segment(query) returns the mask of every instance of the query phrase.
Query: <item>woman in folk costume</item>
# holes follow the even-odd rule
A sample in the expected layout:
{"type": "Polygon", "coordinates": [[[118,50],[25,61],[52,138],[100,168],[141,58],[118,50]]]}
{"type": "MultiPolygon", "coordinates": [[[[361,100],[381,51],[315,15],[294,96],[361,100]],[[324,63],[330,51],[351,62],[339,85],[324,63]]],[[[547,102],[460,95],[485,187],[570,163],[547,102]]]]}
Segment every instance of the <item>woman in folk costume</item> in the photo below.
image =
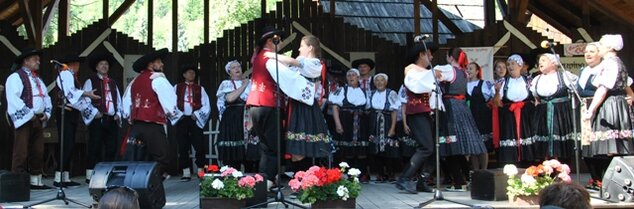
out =
{"type": "Polygon", "coordinates": [[[448,190],[453,191],[466,191],[466,184],[465,173],[469,173],[462,165],[467,164],[466,160],[466,156],[475,155],[480,155],[487,152],[486,148],[469,109],[466,104],[466,93],[467,81],[466,70],[468,62],[467,55],[459,48],[451,48],[448,52],[447,57],[447,61],[451,66],[444,66],[436,67],[435,75],[439,81],[443,94],[443,103],[446,111],[440,113],[440,155],[446,158],[448,165],[448,173],[452,176],[453,184],[448,190]]]}
{"type": "MultiPolygon", "coordinates": [[[[283,65],[279,65],[281,85],[280,86],[290,98],[287,111],[288,115],[286,152],[292,154],[292,161],[294,162],[296,170],[307,170],[312,164],[312,159],[305,159],[306,157],[311,158],[320,158],[330,156],[330,147],[331,139],[328,133],[328,128],[322,111],[320,105],[321,93],[323,90],[320,79],[325,70],[319,58],[321,54],[320,42],[318,38],[311,35],[302,37],[298,51],[299,55],[296,59],[282,55],[277,55],[277,60],[283,65]],[[288,80],[303,80],[308,82],[301,86],[295,85],[286,85],[288,80]]],[[[275,59],[275,53],[268,53],[264,55],[271,59],[275,59]]]]}
{"type": "Polygon", "coordinates": [[[401,85],[399,89],[399,94],[398,92],[399,100],[401,103],[397,119],[396,133],[400,143],[399,142],[400,147],[399,152],[403,158],[404,162],[409,162],[409,160],[415,152],[417,144],[415,140],[410,137],[410,129],[407,123],[407,114],[406,106],[408,97],[407,94],[407,89],[405,85],[401,85]]]}
{"type": "Polygon", "coordinates": [[[408,58],[411,64],[405,68],[405,76],[404,85],[401,89],[405,95],[401,94],[402,102],[402,111],[404,115],[403,120],[405,133],[409,134],[414,142],[415,150],[409,159],[401,175],[396,183],[396,187],[400,190],[404,190],[410,193],[414,194],[418,193],[414,179],[417,175],[419,170],[423,169],[422,179],[417,180],[421,187],[421,191],[430,192],[433,190],[425,183],[430,176],[431,171],[422,167],[428,168],[433,165],[434,142],[434,138],[432,134],[432,124],[433,120],[431,116],[432,108],[435,103],[430,101],[436,95],[431,91],[435,89],[433,74],[427,67],[431,65],[432,53],[438,49],[436,45],[418,43],[408,52],[408,58]],[[427,45],[430,45],[428,49],[427,45]]]}
{"type": "MultiPolygon", "coordinates": [[[[335,123],[335,133],[333,133],[333,139],[335,144],[338,148],[338,159],[344,161],[348,161],[352,166],[361,169],[364,174],[367,170],[368,140],[368,133],[369,121],[364,113],[367,101],[365,92],[359,86],[359,74],[358,69],[349,69],[346,75],[347,81],[347,85],[342,87],[331,93],[329,97],[335,123]]],[[[369,181],[366,173],[364,179],[364,182],[369,181]]]]}
{"type": "Polygon", "coordinates": [[[470,156],[471,165],[474,170],[487,169],[488,161],[488,152],[493,152],[492,133],[492,108],[489,101],[491,100],[495,93],[493,85],[491,82],[482,80],[482,68],[477,63],[473,62],[468,65],[467,76],[469,81],[467,84],[467,98],[472,115],[476,122],[476,124],[487,149],[487,152],[480,155],[474,155],[470,156]]]}
{"type": "Polygon", "coordinates": [[[223,80],[218,88],[216,95],[217,97],[217,107],[219,112],[220,120],[218,140],[217,144],[219,160],[225,165],[229,165],[234,167],[238,167],[243,163],[247,171],[257,171],[255,161],[259,160],[259,152],[254,137],[250,137],[249,130],[249,118],[248,113],[245,109],[245,103],[250,91],[250,80],[244,78],[242,71],[241,64],[236,60],[231,60],[225,66],[225,71],[229,76],[229,80],[223,80]],[[248,147],[252,147],[251,152],[246,151],[248,147]]]}
{"type": "Polygon", "coordinates": [[[572,86],[578,77],[570,72],[565,72],[558,70],[559,66],[559,59],[555,54],[545,53],[539,59],[538,67],[541,73],[532,80],[530,89],[536,101],[536,105],[534,113],[533,125],[535,136],[535,157],[539,159],[558,158],[569,159],[574,156],[574,145],[576,137],[573,131],[572,108],[568,91],[572,86]],[[568,78],[573,79],[571,82],[568,78]]]}
{"type": "Polygon", "coordinates": [[[400,158],[398,137],[396,139],[396,128],[397,118],[400,102],[396,91],[387,88],[388,76],[384,73],[380,73],[375,75],[372,79],[374,83],[375,89],[371,91],[368,97],[366,108],[370,111],[369,116],[369,130],[370,152],[375,155],[374,166],[378,171],[377,181],[382,182],[388,181],[394,178],[390,175],[395,172],[395,167],[398,163],[400,158]]]}
{"type": "Polygon", "coordinates": [[[633,127],[632,122],[632,91],[628,84],[628,72],[620,58],[616,55],[623,47],[623,41],[621,35],[613,35],[609,34],[604,36],[600,39],[599,54],[603,59],[600,64],[600,69],[596,77],[592,80],[592,84],[596,89],[591,103],[583,115],[583,119],[591,121],[593,135],[589,151],[584,150],[584,153],[588,152],[594,156],[608,157],[606,164],[615,155],[631,155],[634,151],[634,145],[632,131],[633,127]]]}
{"type": "Polygon", "coordinates": [[[533,102],[533,98],[529,89],[530,85],[529,78],[521,74],[523,67],[529,64],[518,54],[514,54],[508,57],[508,76],[503,78],[501,82],[497,82],[495,86],[495,91],[494,102],[499,108],[499,133],[494,132],[493,135],[499,135],[499,140],[493,137],[493,147],[498,150],[498,159],[502,164],[511,163],[520,163],[525,162],[529,163],[535,160],[532,121],[534,107],[533,102]]]}
{"type": "MultiPolygon", "coordinates": [[[[580,95],[582,98],[580,111],[583,113],[587,110],[587,108],[591,103],[597,89],[592,83],[602,69],[601,64],[601,57],[599,54],[599,47],[600,43],[596,42],[585,45],[584,58],[587,64],[581,71],[579,79],[576,86],[580,95]]],[[[581,130],[582,155],[591,176],[586,187],[590,189],[599,189],[601,184],[602,177],[610,162],[611,158],[605,155],[600,155],[594,156],[590,144],[594,137],[594,133],[592,131],[592,121],[581,119],[581,130]]]]}
{"type": "Polygon", "coordinates": [[[494,75],[494,80],[497,81],[498,81],[508,76],[508,68],[506,60],[498,60],[495,62],[494,75]]]}

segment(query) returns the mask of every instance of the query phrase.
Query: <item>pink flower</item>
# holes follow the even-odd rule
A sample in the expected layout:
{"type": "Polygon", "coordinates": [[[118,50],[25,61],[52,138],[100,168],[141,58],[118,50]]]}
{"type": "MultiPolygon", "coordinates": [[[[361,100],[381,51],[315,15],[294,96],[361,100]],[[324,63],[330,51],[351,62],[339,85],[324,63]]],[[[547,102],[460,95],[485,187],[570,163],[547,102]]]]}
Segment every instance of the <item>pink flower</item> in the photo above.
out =
{"type": "Polygon", "coordinates": [[[303,171],[299,171],[295,173],[294,177],[298,179],[299,180],[301,180],[307,173],[303,171]]]}
{"type": "Polygon", "coordinates": [[[262,176],[259,174],[255,174],[254,178],[255,176],[255,181],[258,182],[264,181],[263,180],[263,176],[262,176]]]}
{"type": "Polygon", "coordinates": [[[301,185],[302,189],[307,189],[316,185],[319,183],[319,178],[313,175],[308,175],[304,177],[301,182],[302,186],[301,185]]]}
{"type": "Polygon", "coordinates": [[[221,176],[224,177],[232,175],[232,173],[236,171],[236,169],[230,167],[228,168],[221,173],[221,176]]]}
{"type": "Polygon", "coordinates": [[[553,168],[548,165],[544,165],[543,168],[544,172],[548,175],[552,174],[554,170],[553,168]]]}
{"type": "Polygon", "coordinates": [[[253,188],[255,185],[256,179],[254,177],[250,176],[245,176],[238,181],[238,185],[241,187],[245,187],[253,188]]]}
{"type": "Polygon", "coordinates": [[[570,176],[566,173],[562,173],[564,172],[560,173],[559,173],[557,177],[563,181],[567,183],[570,183],[572,181],[570,176]]]}
{"type": "Polygon", "coordinates": [[[562,165],[561,164],[558,160],[552,159],[550,160],[545,161],[544,160],[543,165],[552,167],[553,168],[558,168],[562,165]]]}
{"type": "Polygon", "coordinates": [[[562,164],[560,168],[560,171],[561,173],[570,174],[571,171],[569,166],[566,164],[562,164]]]}
{"type": "Polygon", "coordinates": [[[313,166],[311,167],[310,167],[308,171],[306,173],[310,175],[312,175],[319,171],[321,168],[317,166],[313,166]]]}
{"type": "Polygon", "coordinates": [[[291,188],[294,192],[297,192],[300,188],[301,186],[301,182],[296,179],[293,179],[289,181],[289,184],[291,188]]]}

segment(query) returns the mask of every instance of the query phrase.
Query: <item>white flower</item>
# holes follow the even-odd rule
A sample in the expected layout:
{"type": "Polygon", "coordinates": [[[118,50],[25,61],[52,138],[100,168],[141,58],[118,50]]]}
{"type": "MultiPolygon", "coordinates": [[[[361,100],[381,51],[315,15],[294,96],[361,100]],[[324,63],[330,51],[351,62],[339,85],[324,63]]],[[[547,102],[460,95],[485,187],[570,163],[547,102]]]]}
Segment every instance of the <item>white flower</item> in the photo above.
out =
{"type": "Polygon", "coordinates": [[[229,168],[229,166],[225,166],[227,165],[223,166],[220,168],[220,172],[222,173],[223,172],[229,168]]]}
{"type": "Polygon", "coordinates": [[[513,176],[517,174],[518,172],[518,170],[516,166],[512,164],[508,164],[504,166],[503,171],[507,176],[513,176]]]}
{"type": "Polygon", "coordinates": [[[351,168],[348,172],[347,174],[351,176],[355,176],[355,177],[360,175],[361,173],[361,171],[360,170],[355,168],[351,168]]]}
{"type": "Polygon", "coordinates": [[[341,199],[345,201],[346,200],[349,198],[349,192],[347,188],[345,186],[341,185],[337,188],[337,193],[341,199]]]}
{"type": "Polygon", "coordinates": [[[345,162],[341,162],[340,164],[339,162],[339,167],[344,168],[349,168],[350,166],[345,162]]]}
{"type": "Polygon", "coordinates": [[[238,178],[243,176],[243,173],[239,171],[236,171],[232,173],[232,176],[238,178]]]}
{"type": "Polygon", "coordinates": [[[521,179],[522,183],[523,183],[530,186],[535,184],[536,183],[536,179],[532,176],[527,174],[523,174],[521,177],[521,179]]]}
{"type": "Polygon", "coordinates": [[[215,179],[212,183],[212,187],[217,190],[223,189],[224,187],[224,183],[219,179],[215,179]]]}

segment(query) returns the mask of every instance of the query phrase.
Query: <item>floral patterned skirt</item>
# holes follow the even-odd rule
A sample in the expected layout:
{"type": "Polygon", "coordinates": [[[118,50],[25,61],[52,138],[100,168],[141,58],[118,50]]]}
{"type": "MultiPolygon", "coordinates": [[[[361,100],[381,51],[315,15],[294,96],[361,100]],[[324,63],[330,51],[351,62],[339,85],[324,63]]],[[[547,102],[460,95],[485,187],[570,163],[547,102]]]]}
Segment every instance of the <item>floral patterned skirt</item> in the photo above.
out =
{"type": "MultiPolygon", "coordinates": [[[[634,145],[632,131],[633,128],[632,119],[634,112],[627,102],[624,95],[615,95],[611,96],[608,96],[600,107],[592,121],[592,129],[595,136],[592,138],[589,152],[593,155],[603,155],[612,154],[625,155],[634,153],[634,145]]],[[[583,155],[587,155],[586,150],[583,155]]]]}
{"type": "Polygon", "coordinates": [[[287,149],[287,153],[309,157],[327,157],[330,153],[331,149],[331,138],[328,133],[328,128],[326,121],[317,101],[311,106],[291,99],[288,112],[288,121],[287,140],[286,145],[287,149]]]}

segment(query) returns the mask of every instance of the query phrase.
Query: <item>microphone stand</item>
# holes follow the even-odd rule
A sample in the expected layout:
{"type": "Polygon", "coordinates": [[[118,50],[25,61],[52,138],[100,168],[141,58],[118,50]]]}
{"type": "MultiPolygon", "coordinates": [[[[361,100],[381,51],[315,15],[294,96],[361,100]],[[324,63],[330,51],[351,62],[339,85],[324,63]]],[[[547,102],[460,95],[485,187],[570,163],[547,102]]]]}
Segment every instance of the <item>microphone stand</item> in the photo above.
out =
{"type": "MultiPolygon", "coordinates": [[[[64,161],[64,149],[65,123],[65,114],[66,110],[65,110],[67,103],[67,99],[65,94],[63,90],[64,90],[63,80],[61,76],[61,70],[58,75],[60,86],[60,90],[62,95],[62,106],[60,111],[61,117],[59,118],[61,126],[60,127],[60,137],[59,141],[60,147],[60,162],[59,169],[60,175],[63,171],[64,161]]],[[[60,181],[58,187],[58,189],[56,197],[45,200],[31,204],[23,206],[24,209],[30,208],[34,206],[39,205],[53,201],[57,200],[61,200],[66,204],[64,205],[69,205],[69,202],[88,208],[92,208],[90,206],[75,200],[68,198],[67,197],[64,191],[64,184],[62,176],[60,176],[60,181]]],[[[62,67],[62,64],[55,61],[56,67],[62,67]]]]}
{"type": "MultiPolygon", "coordinates": [[[[440,149],[439,124],[439,101],[438,96],[441,92],[438,80],[434,74],[434,79],[435,89],[432,91],[436,92],[435,107],[433,111],[434,115],[435,125],[435,142],[436,172],[436,186],[433,198],[424,202],[420,203],[416,208],[422,208],[436,201],[445,201],[460,205],[466,206],[472,208],[476,205],[467,204],[445,198],[440,189],[441,182],[440,181],[440,157],[439,153],[440,149]]],[[[427,47],[425,42],[422,39],[421,41],[424,47],[426,53],[427,51],[427,47]]],[[[430,60],[428,60],[428,64],[431,65],[430,60]]],[[[428,58],[425,54],[425,59],[429,59],[428,58]]]]}
{"type": "Polygon", "coordinates": [[[266,206],[270,203],[278,202],[283,204],[287,209],[289,204],[302,209],[306,209],[308,208],[297,203],[286,200],[282,192],[282,188],[280,180],[282,175],[281,164],[281,143],[283,142],[281,138],[281,134],[280,119],[281,115],[280,110],[281,106],[280,101],[280,87],[279,82],[281,82],[279,79],[279,72],[278,51],[278,46],[280,42],[280,39],[274,37],[272,40],[274,45],[275,53],[275,61],[276,73],[276,79],[278,83],[276,86],[276,136],[278,141],[277,145],[277,177],[275,180],[277,189],[276,194],[274,199],[269,201],[260,203],[247,207],[247,209],[254,208],[259,208],[262,206],[266,206]]]}

